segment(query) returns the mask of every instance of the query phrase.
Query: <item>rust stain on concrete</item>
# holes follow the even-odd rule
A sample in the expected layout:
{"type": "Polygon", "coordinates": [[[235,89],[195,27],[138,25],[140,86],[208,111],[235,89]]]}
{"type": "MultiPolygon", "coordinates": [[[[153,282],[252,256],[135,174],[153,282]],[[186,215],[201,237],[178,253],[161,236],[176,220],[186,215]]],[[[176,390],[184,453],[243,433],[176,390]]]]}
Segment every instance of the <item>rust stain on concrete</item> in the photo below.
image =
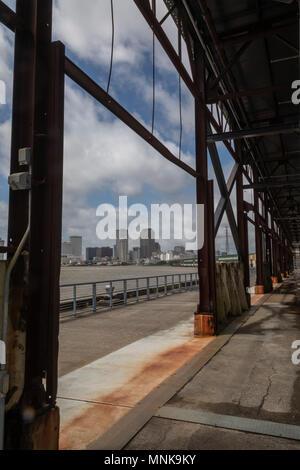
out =
{"type": "Polygon", "coordinates": [[[117,390],[112,393],[98,397],[101,401],[116,404],[121,404],[129,406],[134,406],[156,387],[173,374],[197,353],[202,349],[210,342],[211,338],[205,339],[201,342],[201,346],[196,342],[192,341],[177,347],[171,349],[157,356],[153,362],[145,363],[143,367],[139,369],[136,375],[125,384],[122,388],[117,390]]]}
{"type": "Polygon", "coordinates": [[[124,385],[107,394],[101,394],[97,396],[91,401],[100,403],[98,404],[85,404],[81,414],[75,417],[61,429],[60,438],[60,449],[83,449],[97,439],[130,410],[121,406],[133,407],[149,394],[154,389],[186,363],[196,354],[206,346],[214,338],[203,338],[201,339],[188,339],[187,342],[156,355],[150,362],[145,360],[144,364],[138,368],[134,376],[124,383],[124,385]]]}
{"type": "Polygon", "coordinates": [[[81,450],[86,449],[88,445],[92,443],[95,439],[111,427],[111,425],[123,417],[128,411],[128,409],[114,406],[96,404],[90,406],[86,412],[74,419],[66,426],[61,430],[59,446],[60,450],[81,450]]]}

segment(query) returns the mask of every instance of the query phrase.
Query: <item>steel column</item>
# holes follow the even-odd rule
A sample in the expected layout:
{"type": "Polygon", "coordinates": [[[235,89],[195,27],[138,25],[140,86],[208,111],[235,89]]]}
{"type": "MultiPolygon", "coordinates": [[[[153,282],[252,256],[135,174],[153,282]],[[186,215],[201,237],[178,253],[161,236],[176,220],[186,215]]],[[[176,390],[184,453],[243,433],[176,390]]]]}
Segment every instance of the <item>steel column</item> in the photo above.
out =
{"type": "MultiPolygon", "coordinates": [[[[18,0],[16,4],[16,12],[19,17],[23,18],[24,28],[16,27],[15,38],[13,98],[12,113],[12,131],[11,150],[10,173],[16,173],[21,171],[18,160],[18,152],[20,148],[33,147],[34,109],[35,69],[35,34],[36,0],[18,0]]],[[[18,260],[12,273],[10,287],[8,317],[9,315],[7,346],[7,362],[9,378],[9,392],[6,406],[5,427],[5,448],[19,448],[21,435],[20,398],[23,392],[25,369],[24,365],[25,333],[28,310],[27,298],[28,282],[28,256],[22,255],[18,260]]],[[[8,261],[10,261],[26,230],[28,223],[28,195],[22,191],[10,191],[9,200],[8,235],[8,244],[9,248],[8,261]]],[[[24,247],[28,254],[28,242],[24,247]]]]}
{"type": "MultiPolygon", "coordinates": [[[[8,415],[7,446],[11,445],[12,438],[14,448],[56,449],[58,445],[58,427],[59,415],[55,404],[57,384],[60,255],[61,237],[62,185],[63,125],[64,91],[64,47],[60,44],[51,44],[52,18],[52,0],[45,0],[41,2],[34,0],[17,0],[17,16],[28,18],[30,25],[30,32],[16,30],[16,45],[14,101],[17,107],[13,117],[12,158],[11,172],[17,171],[17,150],[22,147],[32,147],[32,206],[31,229],[27,253],[28,265],[26,300],[28,307],[24,310],[23,327],[26,331],[26,343],[24,389],[22,400],[14,403],[12,425],[8,415]],[[34,412],[31,424],[24,426],[23,415],[23,408],[30,408],[34,412]],[[18,128],[22,134],[26,129],[26,138],[18,136],[18,128]],[[42,437],[47,432],[47,444],[42,437]]],[[[10,196],[9,236],[14,246],[23,232],[27,214],[25,194],[17,193],[10,196]]],[[[14,278],[13,289],[14,293],[24,279],[24,268],[20,268],[15,272],[20,278],[19,285],[14,278]]],[[[11,319],[14,314],[11,304],[10,313],[11,319]]],[[[17,296],[18,308],[21,308],[20,300],[17,296]]],[[[23,324],[19,319],[16,324],[23,324]]]]}
{"type": "MultiPolygon", "coordinates": [[[[262,235],[261,218],[259,214],[259,201],[258,192],[254,189],[254,197],[255,219],[255,234],[256,256],[256,281],[255,292],[259,294],[264,294],[264,265],[263,260],[262,235]]],[[[257,175],[254,171],[254,180],[257,180],[257,175]]]]}
{"type": "Polygon", "coordinates": [[[201,250],[198,250],[199,297],[199,302],[195,316],[195,336],[211,335],[214,334],[214,317],[212,307],[212,301],[210,281],[210,263],[215,262],[209,258],[209,218],[214,218],[214,214],[209,214],[208,207],[208,173],[207,150],[206,135],[207,137],[207,125],[206,114],[201,105],[201,101],[205,100],[205,67],[203,51],[198,45],[195,50],[195,71],[197,78],[197,82],[201,90],[201,96],[195,98],[195,123],[196,145],[196,169],[197,173],[196,182],[196,190],[197,204],[204,206],[204,244],[201,250]]]}
{"type": "Polygon", "coordinates": [[[240,259],[243,264],[244,274],[244,283],[245,289],[250,286],[249,262],[248,235],[248,222],[246,216],[244,212],[244,200],[243,181],[242,168],[240,168],[237,175],[236,184],[236,192],[237,214],[237,220],[239,237],[241,249],[240,259]]]}

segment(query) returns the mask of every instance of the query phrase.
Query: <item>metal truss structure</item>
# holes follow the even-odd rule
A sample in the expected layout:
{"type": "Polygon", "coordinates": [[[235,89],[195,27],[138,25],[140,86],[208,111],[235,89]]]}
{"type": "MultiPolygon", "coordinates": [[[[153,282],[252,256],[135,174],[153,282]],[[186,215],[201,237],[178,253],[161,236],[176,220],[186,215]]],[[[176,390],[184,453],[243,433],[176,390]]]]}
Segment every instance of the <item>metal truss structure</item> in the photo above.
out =
{"type": "MultiPolygon", "coordinates": [[[[18,151],[22,148],[32,148],[32,186],[31,229],[25,256],[20,257],[14,270],[10,290],[9,315],[13,330],[26,333],[25,360],[23,370],[17,372],[13,338],[7,346],[9,353],[8,374],[23,376],[8,393],[8,410],[6,416],[6,448],[55,447],[57,443],[58,412],[56,406],[59,314],[59,285],[61,245],[64,121],[64,83],[66,75],[128,126],[165,158],[195,178],[197,203],[205,205],[205,244],[198,254],[199,284],[199,301],[196,317],[216,325],[215,236],[226,213],[239,258],[244,263],[245,287],[249,286],[248,222],[255,226],[257,277],[256,284],[262,293],[267,268],[272,276],[286,275],[292,265],[293,246],[300,243],[300,168],[299,107],[291,102],[291,83],[299,78],[299,9],[298,2],[213,0],[164,0],[169,12],[162,20],[156,16],[155,0],[133,0],[195,101],[196,168],[192,168],[177,157],[141,123],[65,55],[64,44],[52,41],[52,0],[17,0],[16,13],[0,1],[0,22],[15,33],[15,47],[11,160],[11,174],[19,171],[18,151]],[[191,75],[164,30],[164,22],[169,15],[173,18],[180,36],[185,42],[190,62],[191,75]],[[229,180],[225,179],[217,144],[221,141],[235,162],[229,180]],[[213,182],[208,180],[208,150],[210,155],[221,197],[215,212],[213,182]],[[22,418],[22,409],[34,409],[35,423],[26,427],[22,418]],[[49,442],[43,444],[35,438],[37,431],[49,430],[49,442]],[[244,189],[253,190],[254,196],[252,205],[244,200],[244,189]],[[235,215],[230,197],[235,188],[237,205],[235,215]]],[[[28,225],[28,201],[23,192],[10,191],[9,211],[8,246],[3,249],[11,259],[28,225]]]]}

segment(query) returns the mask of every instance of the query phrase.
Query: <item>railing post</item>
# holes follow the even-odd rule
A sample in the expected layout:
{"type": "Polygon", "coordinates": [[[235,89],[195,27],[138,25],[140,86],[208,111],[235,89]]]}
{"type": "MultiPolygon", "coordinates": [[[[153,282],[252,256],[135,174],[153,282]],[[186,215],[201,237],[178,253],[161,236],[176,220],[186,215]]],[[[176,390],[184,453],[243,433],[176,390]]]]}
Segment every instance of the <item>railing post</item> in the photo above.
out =
{"type": "Polygon", "coordinates": [[[74,285],[73,288],[73,315],[76,316],[77,314],[77,298],[76,300],[77,290],[76,285],[74,285]]]}
{"type": "Polygon", "coordinates": [[[158,299],[159,295],[159,277],[156,277],[156,296],[158,299]]]}
{"type": "Polygon", "coordinates": [[[110,283],[110,308],[112,308],[113,302],[113,292],[112,287],[113,289],[113,284],[111,280],[110,283]]]}
{"type": "Polygon", "coordinates": [[[150,280],[151,279],[147,278],[147,300],[150,300],[150,280]]]}
{"type": "Polygon", "coordinates": [[[93,313],[97,312],[96,311],[96,284],[93,284],[92,287],[92,305],[93,313]]]}
{"type": "Polygon", "coordinates": [[[185,291],[187,291],[187,276],[185,273],[185,291]]]}
{"type": "Polygon", "coordinates": [[[174,279],[174,275],[172,275],[172,292],[174,295],[175,284],[174,279]]]}
{"type": "Polygon", "coordinates": [[[136,302],[139,302],[139,281],[137,277],[136,282],[136,302]]]}
{"type": "Polygon", "coordinates": [[[193,288],[193,275],[191,272],[190,277],[190,289],[192,292],[193,288]]]}
{"type": "Polygon", "coordinates": [[[179,274],[179,290],[180,294],[182,291],[181,276],[181,274],[179,274]]]}
{"type": "Polygon", "coordinates": [[[165,283],[164,284],[164,288],[165,296],[167,296],[167,277],[165,274],[164,279],[165,283]]]}
{"type": "Polygon", "coordinates": [[[123,293],[124,305],[127,305],[127,280],[124,280],[123,285],[123,293]]]}

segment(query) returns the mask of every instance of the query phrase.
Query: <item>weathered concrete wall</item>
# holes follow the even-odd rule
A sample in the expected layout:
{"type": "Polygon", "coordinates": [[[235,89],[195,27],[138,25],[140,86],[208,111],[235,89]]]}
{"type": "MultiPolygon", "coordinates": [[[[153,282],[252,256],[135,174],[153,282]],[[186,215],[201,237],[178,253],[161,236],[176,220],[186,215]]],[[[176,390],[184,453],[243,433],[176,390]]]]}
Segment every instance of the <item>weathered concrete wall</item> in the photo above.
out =
{"type": "Polygon", "coordinates": [[[244,285],[244,275],[242,263],[216,263],[216,289],[217,311],[219,324],[223,324],[227,322],[228,318],[241,315],[243,311],[248,310],[248,305],[246,293],[244,285]]]}

